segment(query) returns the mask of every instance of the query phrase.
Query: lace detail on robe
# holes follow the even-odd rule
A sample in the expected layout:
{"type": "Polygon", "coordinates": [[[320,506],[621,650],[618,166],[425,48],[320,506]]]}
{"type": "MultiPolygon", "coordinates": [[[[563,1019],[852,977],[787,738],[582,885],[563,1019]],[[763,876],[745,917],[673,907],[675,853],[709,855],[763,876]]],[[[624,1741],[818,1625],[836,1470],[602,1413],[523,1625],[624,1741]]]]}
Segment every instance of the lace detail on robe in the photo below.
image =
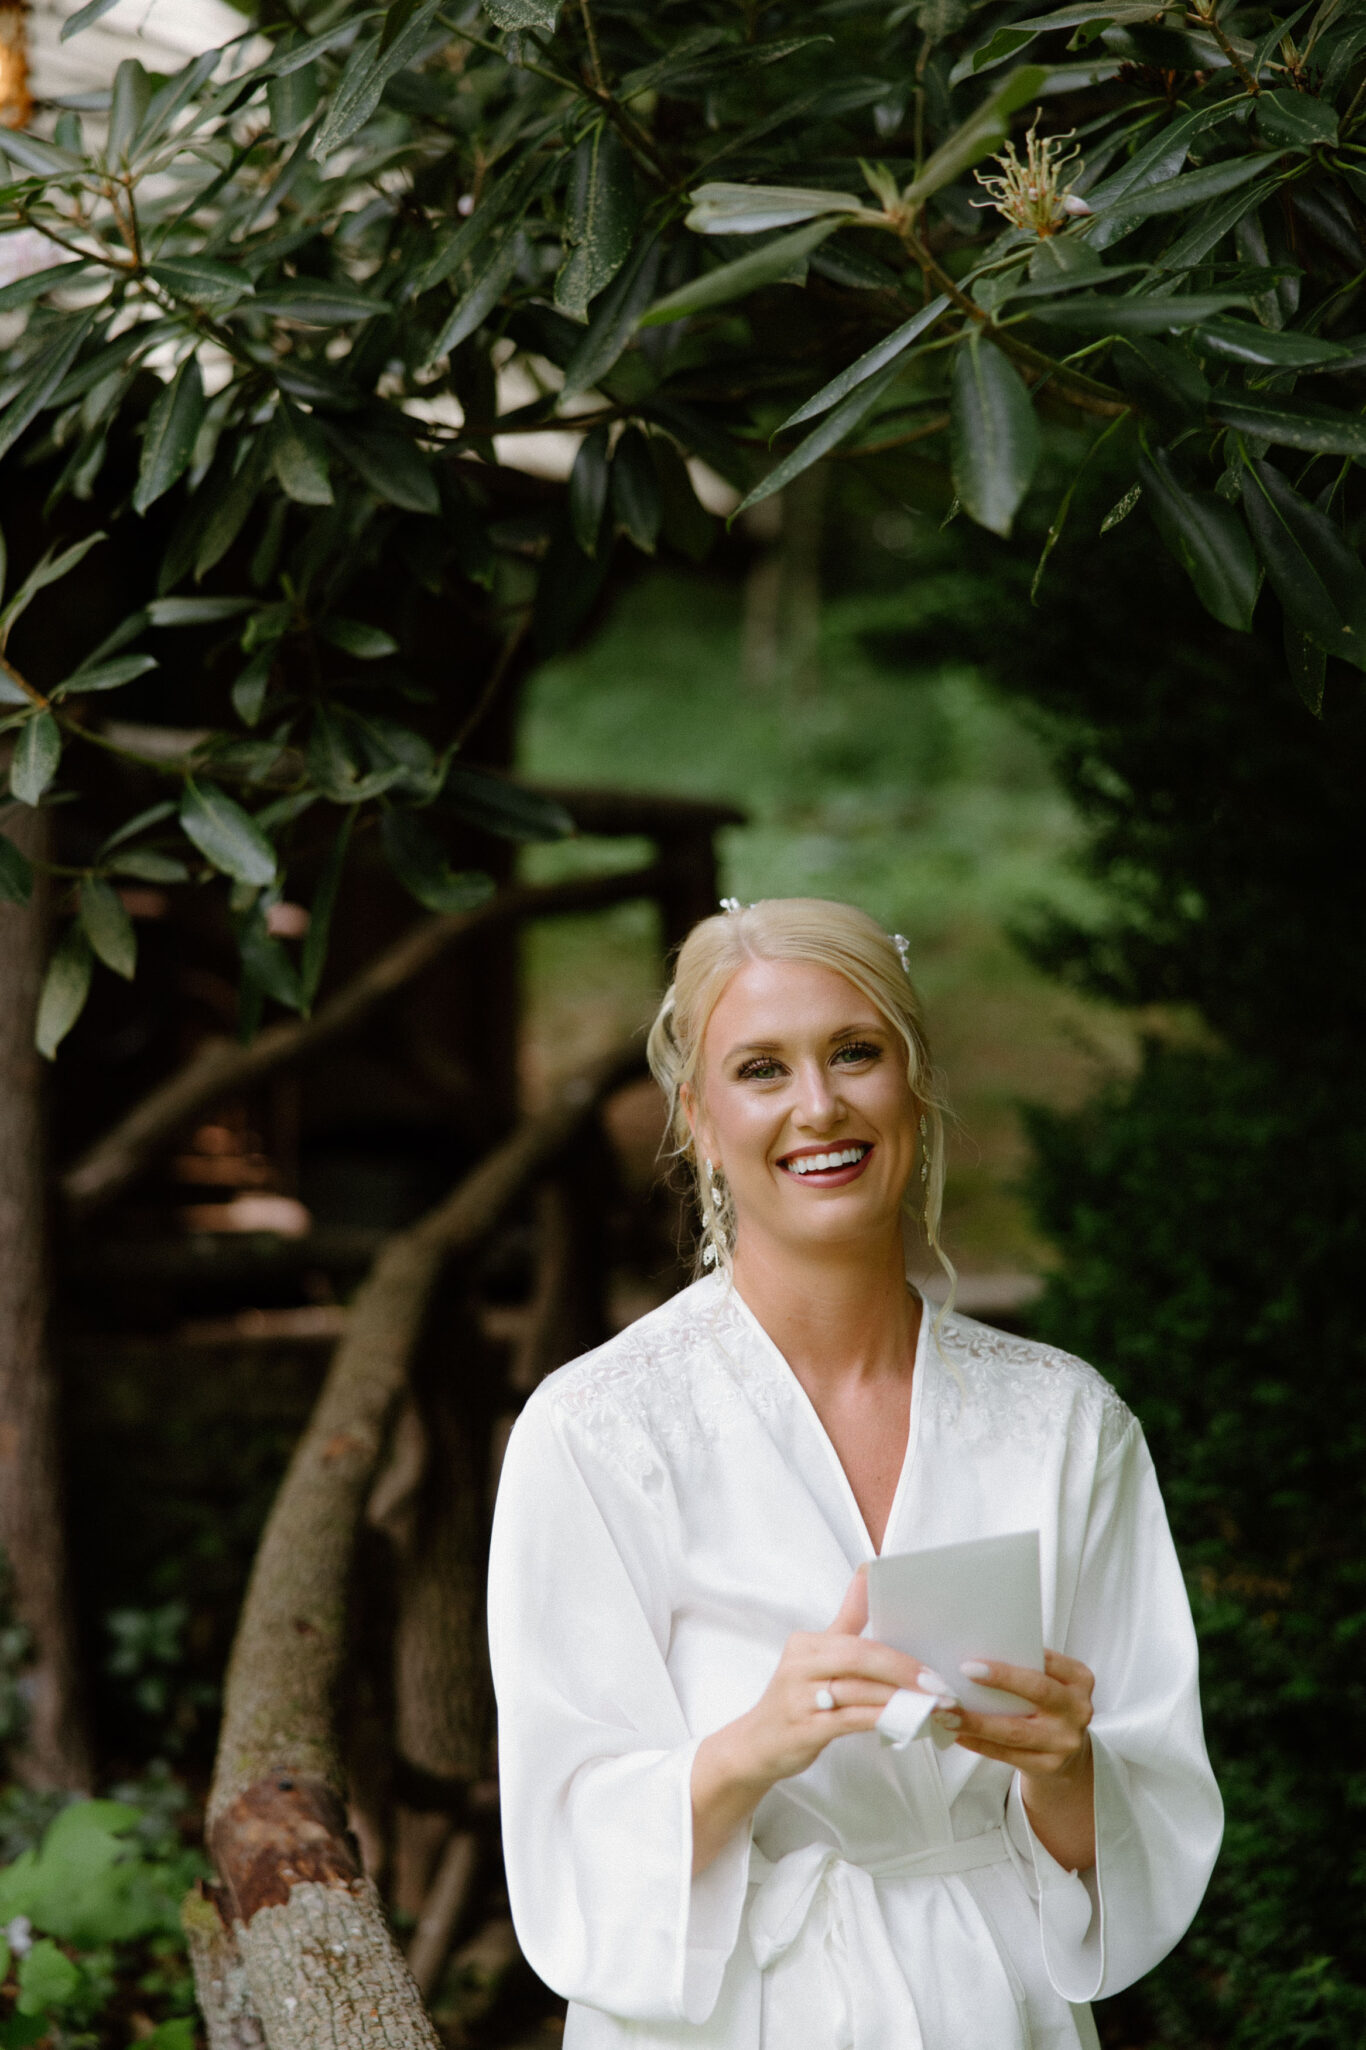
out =
{"type": "Polygon", "coordinates": [[[950,1370],[937,1377],[940,1410],[958,1434],[969,1441],[1007,1437],[1024,1444],[1039,1446],[1078,1423],[1094,1432],[1099,1465],[1116,1449],[1133,1419],[1128,1407],[1108,1381],[1086,1362],[1060,1349],[1000,1331],[956,1312],[942,1320],[939,1348],[950,1370]]]}
{"type": "Polygon", "coordinates": [[[558,1416],[575,1421],[600,1454],[645,1488],[657,1487],[667,1462],[685,1461],[714,1446],[746,1411],[762,1416],[773,1412],[783,1395],[766,1360],[755,1361],[753,1339],[725,1284],[709,1276],[643,1317],[607,1343],[547,1379],[542,1397],[558,1416]]]}
{"type": "MultiPolygon", "coordinates": [[[[602,1457],[647,1490],[658,1487],[667,1466],[685,1463],[714,1447],[746,1412],[764,1419],[791,1397],[785,1369],[760,1342],[725,1281],[713,1276],[694,1284],[599,1348],[549,1377],[540,1396],[558,1416],[575,1421],[602,1457]]],[[[930,1382],[941,1415],[957,1436],[971,1442],[1007,1439],[1038,1448],[1077,1429],[1094,1441],[1100,1465],[1123,1439],[1132,1415],[1115,1390],[1094,1368],[1062,1350],[1018,1337],[954,1313],[942,1322],[939,1347],[946,1363],[930,1382]]]]}

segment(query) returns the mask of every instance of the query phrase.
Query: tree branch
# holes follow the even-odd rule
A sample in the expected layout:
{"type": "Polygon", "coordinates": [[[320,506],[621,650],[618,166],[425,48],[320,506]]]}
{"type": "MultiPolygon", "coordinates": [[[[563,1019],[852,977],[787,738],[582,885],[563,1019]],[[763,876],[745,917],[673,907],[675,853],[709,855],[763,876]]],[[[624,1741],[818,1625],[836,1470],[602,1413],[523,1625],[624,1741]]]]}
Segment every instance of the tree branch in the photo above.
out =
{"type": "Polygon", "coordinates": [[[659,886],[663,868],[654,865],[622,874],[570,879],[550,885],[516,885],[470,912],[432,918],[416,926],[372,962],[310,1018],[268,1025],[248,1046],[219,1037],[205,1042],[179,1072],[157,1087],[76,1161],[61,1178],[61,1190],[72,1211],[85,1216],[107,1203],[145,1169],[186,1124],[226,1096],[251,1087],[354,1028],[369,1013],[433,964],[451,946],[470,935],[537,916],[592,909],[652,893],[659,886]]]}

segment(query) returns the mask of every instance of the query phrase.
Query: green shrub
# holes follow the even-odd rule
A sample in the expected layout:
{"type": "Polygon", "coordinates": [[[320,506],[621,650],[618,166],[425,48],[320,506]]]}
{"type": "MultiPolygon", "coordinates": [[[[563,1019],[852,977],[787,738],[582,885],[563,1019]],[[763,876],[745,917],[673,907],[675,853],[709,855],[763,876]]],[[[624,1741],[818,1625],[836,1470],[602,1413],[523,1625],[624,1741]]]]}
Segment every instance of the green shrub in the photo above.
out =
{"type": "MultiPolygon", "coordinates": [[[[201,1855],[183,1845],[175,1819],[184,1797],[163,1777],[138,1788],[145,1802],[84,1799],[68,1803],[0,1874],[0,2050],[14,2050],[48,2036],[64,2050],[126,2044],[136,2032],[156,2050],[194,2050],[193,1990],[179,1919],[179,1903],[194,1878],[207,1870],[201,1855]]],[[[6,1794],[2,1803],[12,1824],[34,1808],[21,1795],[6,1794]]]]}

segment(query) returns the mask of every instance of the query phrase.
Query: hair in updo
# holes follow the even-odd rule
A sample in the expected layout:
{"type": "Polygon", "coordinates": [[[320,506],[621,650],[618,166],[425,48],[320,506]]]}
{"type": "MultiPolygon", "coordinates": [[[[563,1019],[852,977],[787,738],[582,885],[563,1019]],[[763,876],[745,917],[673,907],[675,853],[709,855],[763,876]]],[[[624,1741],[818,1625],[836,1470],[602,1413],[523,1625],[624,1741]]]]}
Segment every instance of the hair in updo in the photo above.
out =
{"type": "Polygon", "coordinates": [[[736,1233],[729,1189],[720,1183],[715,1191],[697,1154],[681,1099],[681,1090],[699,1077],[703,1036],[712,1012],[733,975],[751,959],[810,962],[836,971],[860,991],[897,1032],[905,1045],[908,1083],[924,1118],[928,1176],[912,1185],[923,1190],[924,1202],[914,1212],[952,1287],[956,1277],[939,1239],[945,1173],[944,1104],[930,1054],[920,1002],[893,939],[864,911],[840,902],[815,898],[774,898],[709,916],[693,927],[677,954],[674,979],[653,1022],[646,1049],[651,1070],[667,1097],[673,1153],[690,1165],[705,1243],[716,1243],[722,1264],[728,1267],[736,1233]]]}

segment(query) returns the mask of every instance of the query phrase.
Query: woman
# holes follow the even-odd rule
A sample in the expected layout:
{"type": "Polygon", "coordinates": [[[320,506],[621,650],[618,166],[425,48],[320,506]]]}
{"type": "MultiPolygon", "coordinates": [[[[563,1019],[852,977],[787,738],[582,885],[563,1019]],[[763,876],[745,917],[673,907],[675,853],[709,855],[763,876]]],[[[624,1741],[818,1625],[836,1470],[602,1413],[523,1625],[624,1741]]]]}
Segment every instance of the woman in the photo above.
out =
{"type": "Polygon", "coordinates": [[[489,1598],[510,1901],[526,1956],[570,2002],[565,2050],[639,2044],[785,2050],[1066,2050],[1097,2043],[1088,2003],[1142,1975],[1176,1943],[1198,1905],[1218,1847],[1222,1813],[1201,1737],[1193,1627],[1154,1476],[1139,1427],[1100,1375],[1069,1356],[930,1309],[906,1283],[902,1224],[911,1200],[936,1251],[944,1165],[941,1115],[917,1001],[898,944],[856,909],[800,898],[727,909],[690,933],[649,1043],[680,1151],[696,1171],[709,1273],[597,1351],[553,1374],[531,1399],[510,1440],[495,1519],[489,1598]],[[972,1714],[952,1698],[956,1681],[864,1636],[868,1558],[1037,1527],[1043,1565],[1046,1674],[971,1660],[965,1670],[1028,1699],[1030,1715],[972,1714]],[[892,1697],[933,1698],[937,1740],[888,1747],[875,1728],[892,1697]]]}

